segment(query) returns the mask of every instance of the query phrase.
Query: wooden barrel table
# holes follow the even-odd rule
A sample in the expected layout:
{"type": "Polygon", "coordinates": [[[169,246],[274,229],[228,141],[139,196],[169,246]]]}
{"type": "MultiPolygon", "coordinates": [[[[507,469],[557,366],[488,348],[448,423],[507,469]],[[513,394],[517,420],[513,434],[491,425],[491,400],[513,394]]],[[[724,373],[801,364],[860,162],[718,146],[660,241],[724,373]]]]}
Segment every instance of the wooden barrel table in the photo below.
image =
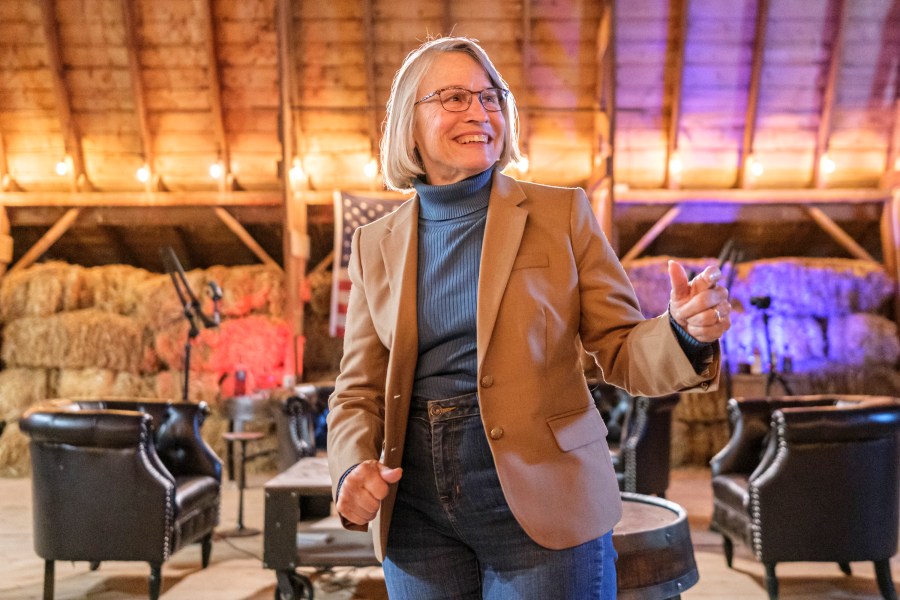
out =
{"type": "Polygon", "coordinates": [[[668,600],[680,598],[680,594],[694,585],[699,579],[692,546],[686,511],[676,503],[655,497],[623,492],[623,517],[613,532],[613,544],[619,556],[617,564],[618,600],[668,600]]]}

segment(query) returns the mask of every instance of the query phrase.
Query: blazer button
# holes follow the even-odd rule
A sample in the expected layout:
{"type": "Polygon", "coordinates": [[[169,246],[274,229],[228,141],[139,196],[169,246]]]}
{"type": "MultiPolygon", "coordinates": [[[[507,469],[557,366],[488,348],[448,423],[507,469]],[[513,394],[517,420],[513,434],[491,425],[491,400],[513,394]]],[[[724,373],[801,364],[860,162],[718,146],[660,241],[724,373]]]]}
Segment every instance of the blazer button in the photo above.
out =
{"type": "Polygon", "coordinates": [[[494,380],[493,376],[489,375],[487,375],[482,377],[481,382],[482,387],[483,387],[487,388],[492,386],[494,381],[494,380]]]}
{"type": "Polygon", "coordinates": [[[704,382],[700,385],[703,390],[707,390],[709,387],[709,382],[704,382]]]}
{"type": "Polygon", "coordinates": [[[504,433],[503,429],[499,427],[494,427],[496,428],[491,429],[490,434],[491,439],[498,440],[502,438],[504,433]]]}

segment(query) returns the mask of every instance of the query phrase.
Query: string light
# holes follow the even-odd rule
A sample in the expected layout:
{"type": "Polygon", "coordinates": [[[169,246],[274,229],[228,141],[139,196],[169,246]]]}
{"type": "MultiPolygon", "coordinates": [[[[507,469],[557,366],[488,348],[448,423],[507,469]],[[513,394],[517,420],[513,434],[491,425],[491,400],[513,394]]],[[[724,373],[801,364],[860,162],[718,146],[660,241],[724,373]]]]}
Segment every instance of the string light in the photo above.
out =
{"type": "Polygon", "coordinates": [[[681,174],[683,170],[683,164],[679,153],[676,150],[671,156],[669,162],[669,169],[671,174],[677,175],[681,174]]]}
{"type": "Polygon", "coordinates": [[[57,175],[62,176],[67,175],[70,171],[70,164],[71,160],[69,156],[67,156],[62,160],[58,161],[55,166],[55,171],[57,175]]]}
{"type": "Polygon", "coordinates": [[[221,162],[215,162],[210,165],[209,170],[209,174],[211,178],[217,180],[221,179],[224,173],[224,169],[221,162]]]}
{"type": "Polygon", "coordinates": [[[371,179],[375,177],[378,173],[378,164],[375,158],[371,158],[365,165],[363,168],[363,172],[366,177],[371,179]]]}
{"type": "Polygon", "coordinates": [[[751,175],[756,178],[762,176],[765,170],[763,163],[751,154],[747,160],[747,167],[751,175]]]}
{"type": "Polygon", "coordinates": [[[135,176],[138,181],[142,183],[147,183],[150,179],[150,169],[148,165],[144,164],[136,170],[135,176]]]}
{"type": "Polygon", "coordinates": [[[303,168],[302,163],[299,157],[295,157],[292,162],[292,165],[289,171],[289,177],[292,184],[296,185],[303,181],[305,177],[305,173],[303,168]]]}
{"type": "Polygon", "coordinates": [[[835,172],[837,166],[834,160],[826,153],[821,156],[820,161],[820,167],[822,172],[826,174],[831,174],[835,172]]]}

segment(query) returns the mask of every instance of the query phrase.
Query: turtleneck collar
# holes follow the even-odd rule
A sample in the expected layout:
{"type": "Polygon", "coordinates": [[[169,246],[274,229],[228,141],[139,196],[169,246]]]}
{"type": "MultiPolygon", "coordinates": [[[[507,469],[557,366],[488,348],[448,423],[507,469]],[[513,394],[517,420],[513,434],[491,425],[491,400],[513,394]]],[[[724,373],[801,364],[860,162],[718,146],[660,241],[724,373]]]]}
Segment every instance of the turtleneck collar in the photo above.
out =
{"type": "Polygon", "coordinates": [[[494,169],[491,167],[481,173],[448,185],[430,185],[418,179],[413,182],[414,187],[419,197],[420,217],[427,220],[446,220],[467,215],[487,207],[491,189],[492,174],[494,169]]]}

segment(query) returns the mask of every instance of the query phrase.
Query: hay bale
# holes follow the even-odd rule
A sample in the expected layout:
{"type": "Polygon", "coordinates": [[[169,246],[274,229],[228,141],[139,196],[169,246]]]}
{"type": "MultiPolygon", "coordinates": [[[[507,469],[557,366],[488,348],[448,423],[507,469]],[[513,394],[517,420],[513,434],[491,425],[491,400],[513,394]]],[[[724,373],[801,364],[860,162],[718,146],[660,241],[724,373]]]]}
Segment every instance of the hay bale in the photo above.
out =
{"type": "Polygon", "coordinates": [[[0,419],[7,421],[20,418],[27,408],[38,401],[48,398],[53,395],[49,382],[48,372],[42,369],[14,368],[8,368],[0,372],[0,419]]]}
{"type": "MultiPolygon", "coordinates": [[[[152,331],[157,331],[183,319],[183,309],[169,275],[153,275],[136,285],[136,292],[141,301],[136,305],[135,317],[152,331]]],[[[206,282],[205,271],[193,270],[186,273],[187,279],[192,289],[199,295],[203,292],[206,282]]]]}
{"type": "Polygon", "coordinates": [[[49,262],[36,265],[24,270],[5,275],[0,281],[0,321],[7,322],[26,317],[48,316],[63,311],[74,310],[88,306],[89,300],[84,298],[84,268],[60,262],[49,262]]]}
{"type": "Polygon", "coordinates": [[[140,285],[155,276],[146,270],[126,265],[109,265],[84,269],[85,292],[82,296],[88,299],[88,306],[101,310],[124,315],[132,315],[136,313],[138,305],[145,301],[139,292],[140,285]]]}
{"type": "Polygon", "coordinates": [[[847,365],[858,366],[866,364],[895,364],[900,356],[900,341],[897,336],[897,328],[894,322],[877,315],[861,313],[831,318],[828,322],[828,356],[831,360],[847,365]]]}
{"type": "Polygon", "coordinates": [[[93,309],[86,309],[42,317],[30,317],[15,320],[6,326],[1,358],[9,365],[14,366],[76,369],[94,367],[139,373],[144,356],[141,327],[134,319],[93,309]]]}
{"type": "Polygon", "coordinates": [[[728,419],[726,404],[725,391],[721,387],[718,391],[706,393],[681,393],[679,402],[673,410],[673,417],[674,421],[697,422],[720,421],[728,419]]]}
{"type": "MultiPolygon", "coordinates": [[[[772,349],[777,357],[790,356],[797,370],[802,370],[802,366],[826,358],[825,332],[820,321],[813,317],[791,316],[776,314],[770,317],[769,324],[772,349]]],[[[748,313],[737,310],[731,313],[731,327],[724,335],[724,346],[731,366],[736,369],[738,364],[752,364],[755,349],[762,358],[763,366],[767,365],[767,346],[762,314],[757,311],[748,313]]]]}
{"type": "Polygon", "coordinates": [[[117,396],[124,397],[138,397],[153,396],[152,390],[148,390],[144,378],[129,372],[119,372],[107,369],[89,368],[87,369],[64,369],[59,372],[56,389],[56,396],[64,398],[71,398],[78,397],[93,398],[117,396]]]}
{"type": "Polygon", "coordinates": [[[762,260],[740,265],[736,283],[731,291],[731,297],[746,310],[750,310],[750,298],[756,296],[769,296],[771,300],[771,313],[776,314],[828,317],[858,312],[877,312],[893,295],[893,284],[881,265],[868,261],[832,258],[791,258],[762,260]]]}
{"type": "Polygon", "coordinates": [[[30,439],[19,430],[17,422],[8,423],[3,434],[0,438],[0,477],[21,477],[29,475],[31,471],[30,455],[28,447],[30,439]]]}
{"type": "MultiPolygon", "coordinates": [[[[240,317],[255,313],[261,313],[276,317],[283,316],[285,302],[284,275],[280,269],[263,265],[230,267],[216,266],[206,270],[205,275],[206,282],[216,281],[222,289],[223,295],[220,305],[221,316],[232,317],[240,317]]],[[[195,290],[198,296],[205,298],[203,303],[207,311],[212,312],[212,303],[207,294],[201,294],[201,290],[195,290]]]]}
{"type": "Polygon", "coordinates": [[[677,421],[673,423],[672,437],[671,464],[675,466],[696,465],[707,466],[711,458],[726,445],[730,437],[728,420],[720,421],[696,422],[677,421]]]}

